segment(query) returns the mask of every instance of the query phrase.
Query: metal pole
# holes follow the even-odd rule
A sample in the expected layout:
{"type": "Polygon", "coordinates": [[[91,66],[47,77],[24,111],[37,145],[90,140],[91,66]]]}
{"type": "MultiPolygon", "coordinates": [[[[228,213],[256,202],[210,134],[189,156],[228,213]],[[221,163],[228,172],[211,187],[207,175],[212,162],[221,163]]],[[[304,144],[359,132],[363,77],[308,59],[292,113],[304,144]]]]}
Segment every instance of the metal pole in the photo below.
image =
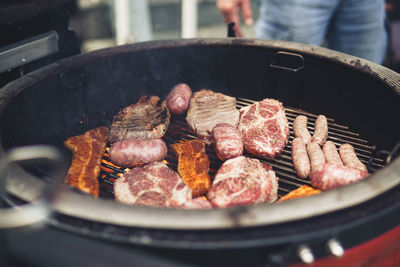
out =
{"type": "Polygon", "coordinates": [[[198,1],[196,0],[182,0],[181,19],[182,17],[181,24],[181,32],[182,38],[192,38],[197,37],[197,25],[198,1]]]}
{"type": "Polygon", "coordinates": [[[134,38],[134,41],[137,42],[152,40],[153,39],[152,34],[151,20],[150,9],[148,2],[148,0],[130,0],[130,11],[131,9],[130,17],[131,15],[130,24],[131,32],[134,38]]]}

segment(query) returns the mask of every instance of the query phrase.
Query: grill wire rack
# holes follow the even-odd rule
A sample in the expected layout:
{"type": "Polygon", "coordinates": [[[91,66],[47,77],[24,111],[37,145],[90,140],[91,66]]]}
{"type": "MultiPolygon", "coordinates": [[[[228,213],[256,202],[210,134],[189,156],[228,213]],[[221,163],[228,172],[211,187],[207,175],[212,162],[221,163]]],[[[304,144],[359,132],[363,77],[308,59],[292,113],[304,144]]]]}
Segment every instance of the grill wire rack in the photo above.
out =
{"type": "MultiPolygon", "coordinates": [[[[302,179],[297,176],[292,163],[291,143],[294,138],[293,129],[293,121],[299,115],[303,115],[308,118],[307,127],[311,135],[313,134],[315,122],[317,115],[295,108],[285,107],[285,111],[289,124],[290,135],[288,143],[281,154],[277,158],[259,157],[244,152],[244,156],[255,158],[266,164],[272,166],[279,180],[278,196],[280,197],[303,185],[311,185],[309,179],[302,179]]],[[[375,146],[369,144],[367,140],[361,138],[359,134],[351,131],[349,127],[338,124],[331,118],[327,118],[328,122],[328,139],[335,144],[337,148],[341,145],[347,143],[351,144],[354,148],[358,158],[367,166],[368,170],[371,174],[385,166],[385,153],[381,153],[377,152],[375,146]]],[[[163,139],[166,143],[168,147],[168,153],[163,162],[168,164],[171,169],[177,170],[177,158],[169,147],[171,144],[197,138],[195,134],[188,126],[184,116],[172,116],[169,127],[163,139]]],[[[122,176],[129,169],[117,166],[111,163],[108,155],[109,145],[107,147],[101,163],[101,171],[99,176],[100,186],[100,196],[106,198],[114,198],[113,189],[114,181],[122,176]]],[[[223,162],[217,157],[213,146],[206,146],[206,152],[210,160],[210,169],[209,173],[212,180],[223,162]]],[[[237,98],[236,108],[238,109],[250,105],[259,101],[242,98],[237,98]]]]}

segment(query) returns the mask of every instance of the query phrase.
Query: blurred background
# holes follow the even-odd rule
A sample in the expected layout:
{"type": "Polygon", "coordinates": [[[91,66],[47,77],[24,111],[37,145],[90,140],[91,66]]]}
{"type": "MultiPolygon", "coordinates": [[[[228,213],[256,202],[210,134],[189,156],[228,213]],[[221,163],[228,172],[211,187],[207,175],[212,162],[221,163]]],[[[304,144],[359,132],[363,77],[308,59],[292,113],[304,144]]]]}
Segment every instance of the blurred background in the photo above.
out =
{"type": "MultiPolygon", "coordinates": [[[[60,59],[81,53],[85,53],[103,48],[143,41],[188,38],[222,38],[227,37],[228,30],[216,5],[216,0],[0,0],[0,76],[0,87],[30,72],[60,59]]],[[[390,40],[384,65],[400,73],[400,0],[386,0],[387,26],[390,40]]],[[[241,24],[245,38],[255,38],[254,27],[241,24]]],[[[259,0],[250,0],[255,22],[258,18],[259,8],[259,0]]]]}
{"type": "MultiPolygon", "coordinates": [[[[87,52],[98,49],[122,44],[152,40],[203,37],[227,37],[227,29],[216,6],[216,0],[76,0],[76,9],[70,20],[70,28],[76,32],[79,38],[82,52],[87,52]]],[[[387,24],[390,34],[390,43],[385,66],[400,72],[400,0],[386,0],[387,24]]],[[[242,22],[242,27],[246,38],[255,38],[254,28],[246,26],[242,22]]],[[[254,18],[256,22],[259,7],[258,0],[251,0],[254,18]]]]}
{"type": "MultiPolygon", "coordinates": [[[[70,23],[70,28],[76,31],[81,40],[81,46],[82,52],[86,52],[119,44],[130,43],[151,40],[172,39],[198,37],[227,37],[227,29],[216,6],[216,0],[76,0],[76,12],[72,17],[70,23]]],[[[255,37],[253,27],[242,26],[246,37],[255,37]]],[[[254,14],[257,15],[258,1],[253,1],[252,5],[254,14]]]]}

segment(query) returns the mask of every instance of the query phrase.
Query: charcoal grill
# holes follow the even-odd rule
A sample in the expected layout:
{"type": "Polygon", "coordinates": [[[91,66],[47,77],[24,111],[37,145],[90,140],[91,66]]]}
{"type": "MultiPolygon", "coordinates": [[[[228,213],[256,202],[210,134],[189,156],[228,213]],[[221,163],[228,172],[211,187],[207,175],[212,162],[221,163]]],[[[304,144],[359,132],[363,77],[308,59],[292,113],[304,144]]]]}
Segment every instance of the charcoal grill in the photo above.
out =
{"type": "MultiPolygon", "coordinates": [[[[62,146],[65,139],[102,125],[110,125],[113,117],[120,109],[137,101],[142,95],[156,95],[164,98],[175,84],[185,81],[195,91],[205,88],[237,97],[238,108],[269,97],[281,100],[284,104],[290,125],[299,113],[309,117],[308,127],[311,133],[316,116],[322,113],[329,118],[329,139],[337,144],[352,143],[359,157],[369,168],[372,175],[361,182],[306,198],[270,205],[264,204],[209,210],[184,210],[122,205],[112,200],[112,182],[124,170],[107,165],[107,156],[104,157],[100,179],[102,186],[102,198],[96,199],[66,186],[58,202],[54,204],[55,213],[48,223],[60,229],[92,237],[148,247],[187,249],[238,249],[267,247],[269,251],[284,251],[280,260],[295,262],[299,245],[307,244],[317,257],[327,256],[325,247],[330,239],[338,240],[346,250],[399,225],[400,195],[400,160],[394,157],[388,164],[386,154],[395,155],[395,148],[400,136],[400,123],[397,124],[400,104],[400,78],[398,74],[371,62],[322,48],[287,42],[252,39],[193,39],[147,42],[106,49],[64,59],[28,74],[4,87],[0,92],[0,119],[1,147],[3,151],[13,147],[32,144],[50,144],[57,147],[70,159],[72,155],[62,146]]],[[[14,199],[29,201],[37,197],[47,171],[41,168],[29,169],[16,165],[11,170],[7,185],[10,202],[14,199]]],[[[273,167],[280,179],[279,196],[309,181],[296,178],[291,162],[290,144],[293,137],[291,132],[290,142],[278,159],[261,158],[273,167]]],[[[165,139],[169,143],[195,137],[186,125],[184,117],[174,117],[165,139]]],[[[212,164],[212,174],[217,170],[219,162],[211,148],[207,148],[212,164]]],[[[166,159],[170,166],[177,168],[173,155],[169,154],[166,159]]]]}

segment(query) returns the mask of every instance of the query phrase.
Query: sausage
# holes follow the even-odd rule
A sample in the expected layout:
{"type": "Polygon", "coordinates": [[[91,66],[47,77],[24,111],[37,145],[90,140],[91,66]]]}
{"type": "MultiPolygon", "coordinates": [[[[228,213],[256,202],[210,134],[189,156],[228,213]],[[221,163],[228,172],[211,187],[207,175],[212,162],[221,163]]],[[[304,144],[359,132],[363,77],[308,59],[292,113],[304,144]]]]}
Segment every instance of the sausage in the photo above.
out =
{"type": "Polygon", "coordinates": [[[306,178],[309,176],[310,170],[310,161],[307,152],[306,145],[303,140],[304,139],[298,138],[294,138],[292,142],[292,159],[295,171],[300,178],[306,178]]]}
{"type": "Polygon", "coordinates": [[[307,143],[311,142],[311,136],[307,128],[307,117],[303,115],[300,115],[296,117],[293,123],[293,128],[294,136],[297,137],[301,138],[304,142],[305,144],[309,144],[307,143]]]}
{"type": "Polygon", "coordinates": [[[339,147],[339,152],[342,162],[343,160],[344,165],[349,167],[358,169],[364,171],[368,172],[367,168],[358,158],[356,154],[352,145],[348,144],[344,144],[339,147]]]}
{"type": "Polygon", "coordinates": [[[325,162],[325,158],[323,152],[318,144],[314,142],[312,142],[307,145],[307,153],[310,161],[311,169],[310,174],[322,167],[324,167],[323,166],[325,162]]]}
{"type": "Polygon", "coordinates": [[[327,118],[323,115],[319,115],[316,120],[315,123],[314,129],[314,133],[312,138],[312,142],[316,142],[317,143],[321,146],[324,144],[327,138],[328,134],[328,125],[327,118]]]}
{"type": "Polygon", "coordinates": [[[133,167],[142,164],[160,161],[166,157],[167,153],[167,147],[164,141],[160,138],[158,139],[128,139],[116,142],[111,145],[109,152],[111,162],[119,166],[124,167],[133,167]]]}
{"type": "Polygon", "coordinates": [[[223,161],[243,155],[243,142],[241,136],[239,132],[236,128],[231,125],[227,123],[219,123],[214,126],[211,133],[214,141],[217,156],[223,161]]]}
{"type": "Polygon", "coordinates": [[[322,149],[327,163],[332,163],[338,165],[343,166],[343,164],[335,145],[332,141],[326,141],[322,149]]]}
{"type": "Polygon", "coordinates": [[[187,109],[188,108],[190,99],[192,95],[192,90],[187,84],[181,83],[177,85],[176,85],[167,96],[166,98],[166,102],[168,110],[172,113],[176,115],[179,115],[184,113],[187,109]]]}

